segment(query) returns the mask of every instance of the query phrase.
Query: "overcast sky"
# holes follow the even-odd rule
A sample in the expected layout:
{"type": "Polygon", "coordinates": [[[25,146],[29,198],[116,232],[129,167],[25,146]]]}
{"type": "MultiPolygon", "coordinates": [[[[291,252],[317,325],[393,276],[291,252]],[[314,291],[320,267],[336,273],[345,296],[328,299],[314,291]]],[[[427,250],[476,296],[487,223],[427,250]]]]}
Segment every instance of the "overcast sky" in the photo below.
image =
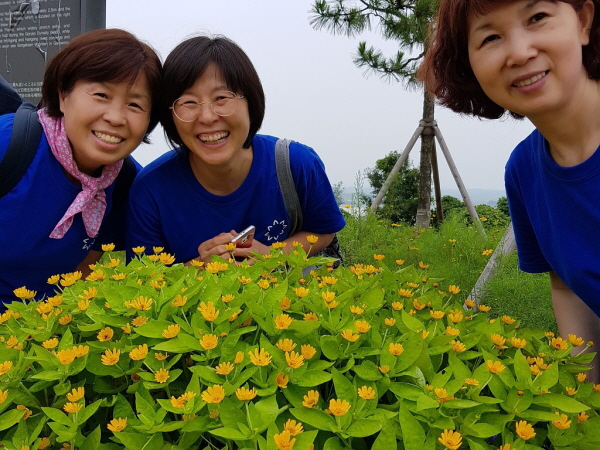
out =
{"type": "MultiPolygon", "coordinates": [[[[385,50],[391,55],[396,49],[393,42],[384,42],[375,29],[369,35],[353,38],[331,35],[327,30],[315,31],[309,22],[312,0],[107,0],[107,27],[124,28],[150,43],[164,59],[175,46],[187,37],[202,33],[222,34],[233,40],[248,54],[261,78],[267,99],[266,114],[260,133],[292,139],[313,147],[324,161],[331,183],[343,182],[345,188],[352,188],[359,173],[393,150],[402,151],[418,125],[422,114],[422,91],[408,91],[399,83],[390,83],[373,74],[366,75],[351,62],[359,41],[364,40],[385,50]]],[[[438,105],[436,109],[436,119],[467,189],[503,189],[504,166],[513,147],[534,129],[529,122],[510,119],[491,121],[461,117],[438,105]]],[[[145,165],[169,149],[158,126],[152,137],[153,144],[140,146],[133,155],[145,165]]],[[[455,188],[456,184],[440,151],[438,157],[442,188],[455,188]]],[[[411,159],[418,164],[419,140],[411,152],[411,159]]]]}

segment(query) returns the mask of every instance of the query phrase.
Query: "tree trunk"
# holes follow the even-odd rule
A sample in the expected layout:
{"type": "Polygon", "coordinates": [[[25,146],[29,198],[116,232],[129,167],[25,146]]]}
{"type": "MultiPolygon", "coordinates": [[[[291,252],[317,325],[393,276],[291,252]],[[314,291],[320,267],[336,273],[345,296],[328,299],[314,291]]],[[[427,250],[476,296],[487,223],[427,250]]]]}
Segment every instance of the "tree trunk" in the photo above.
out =
{"type": "MultiPolygon", "coordinates": [[[[431,194],[431,182],[432,178],[431,163],[431,157],[435,143],[435,138],[433,129],[428,126],[423,130],[421,141],[420,164],[419,170],[420,174],[418,202],[415,227],[420,228],[428,228],[430,224],[431,194]]],[[[433,124],[434,116],[434,100],[432,96],[425,91],[424,93],[423,114],[423,122],[427,125],[433,124]]]]}

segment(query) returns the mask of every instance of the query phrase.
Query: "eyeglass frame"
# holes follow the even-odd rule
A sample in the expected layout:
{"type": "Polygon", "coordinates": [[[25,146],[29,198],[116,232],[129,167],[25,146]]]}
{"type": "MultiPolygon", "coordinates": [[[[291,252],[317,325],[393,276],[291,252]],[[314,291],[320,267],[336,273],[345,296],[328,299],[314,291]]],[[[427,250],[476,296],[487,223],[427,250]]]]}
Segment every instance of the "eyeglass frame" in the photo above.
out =
{"type": "MultiPolygon", "coordinates": [[[[236,105],[234,109],[231,113],[225,115],[219,114],[214,110],[213,102],[195,102],[200,108],[202,105],[209,104],[210,108],[213,113],[220,117],[228,117],[234,114],[237,110],[238,103],[237,100],[247,98],[243,95],[239,96],[232,91],[219,91],[233,94],[233,98],[229,100],[236,100],[236,105]]],[[[201,108],[198,109],[198,113],[194,119],[190,120],[184,120],[179,117],[175,111],[175,105],[177,101],[184,97],[182,96],[176,99],[175,99],[172,105],[169,109],[173,111],[173,113],[177,119],[183,122],[188,123],[193,122],[198,119],[201,113],[201,108]]]]}

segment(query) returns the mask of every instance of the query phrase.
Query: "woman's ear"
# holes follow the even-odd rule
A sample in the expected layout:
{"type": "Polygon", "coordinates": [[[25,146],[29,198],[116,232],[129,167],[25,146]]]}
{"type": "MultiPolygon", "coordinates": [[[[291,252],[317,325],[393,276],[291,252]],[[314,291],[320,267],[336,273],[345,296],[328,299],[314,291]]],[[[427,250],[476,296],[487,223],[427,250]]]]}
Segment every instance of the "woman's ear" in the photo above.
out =
{"type": "Polygon", "coordinates": [[[63,114],[64,116],[64,111],[63,109],[65,100],[68,94],[64,92],[59,90],[58,92],[59,102],[59,108],[60,110],[63,114]]]}
{"type": "Polygon", "coordinates": [[[586,0],[582,7],[577,14],[579,19],[580,25],[580,35],[582,47],[588,44],[590,39],[590,34],[595,12],[595,6],[592,0],[586,0]]]}

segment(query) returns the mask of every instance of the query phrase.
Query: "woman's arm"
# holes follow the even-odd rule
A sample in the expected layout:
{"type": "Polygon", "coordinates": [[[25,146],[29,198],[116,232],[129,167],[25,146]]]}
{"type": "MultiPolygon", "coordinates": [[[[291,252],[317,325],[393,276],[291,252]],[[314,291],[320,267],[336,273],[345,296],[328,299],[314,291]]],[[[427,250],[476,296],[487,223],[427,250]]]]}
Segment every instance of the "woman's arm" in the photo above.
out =
{"type": "Polygon", "coordinates": [[[91,250],[86,257],[77,267],[74,271],[80,271],[82,274],[82,279],[85,279],[92,271],[89,265],[95,264],[99,261],[104,252],[101,251],[91,250]]]}
{"type": "MultiPolygon", "coordinates": [[[[555,316],[561,336],[566,339],[570,333],[583,338],[586,342],[591,341],[600,346],[600,318],[559,278],[554,272],[550,272],[551,293],[555,316]]],[[[600,357],[595,357],[592,363],[593,369],[587,372],[589,380],[595,383],[600,382],[600,357]]],[[[579,353],[582,349],[579,347],[572,349],[574,354],[579,353]]],[[[589,348],[584,351],[596,351],[592,348],[589,348]]]]}

